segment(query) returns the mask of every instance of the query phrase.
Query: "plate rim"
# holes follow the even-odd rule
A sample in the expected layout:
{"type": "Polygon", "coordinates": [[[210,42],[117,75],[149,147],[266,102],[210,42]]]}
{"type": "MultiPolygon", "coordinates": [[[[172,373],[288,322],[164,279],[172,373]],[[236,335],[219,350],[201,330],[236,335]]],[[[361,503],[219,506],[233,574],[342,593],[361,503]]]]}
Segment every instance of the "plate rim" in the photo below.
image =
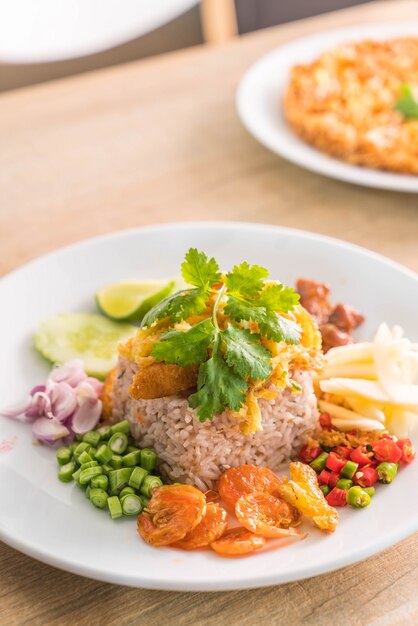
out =
{"type": "MultiPolygon", "coordinates": [[[[68,572],[106,582],[140,588],[173,591],[218,591],[256,588],[286,583],[328,573],[355,563],[375,554],[401,541],[418,530],[418,517],[405,521],[396,529],[386,534],[383,538],[376,536],[375,540],[362,547],[357,548],[348,555],[334,558],[324,571],[322,564],[299,567],[290,575],[280,572],[271,573],[252,579],[250,574],[245,581],[235,580],[219,583],[215,580],[203,583],[190,580],[186,583],[182,579],[178,582],[171,577],[165,578],[163,574],[157,579],[143,579],[140,570],[136,574],[116,575],[94,566],[78,563],[32,544],[29,539],[23,540],[0,528],[0,539],[5,543],[30,557],[68,572]]],[[[418,284],[418,273],[383,255],[353,243],[311,231],[261,223],[229,221],[182,221],[159,223],[116,231],[84,239],[56,249],[38,257],[24,264],[0,278],[0,291],[2,285],[25,271],[32,265],[46,262],[57,255],[70,253],[74,250],[85,248],[93,244],[148,232],[157,232],[162,230],[224,228],[228,230],[242,229],[262,232],[267,231],[275,231],[279,234],[286,234],[332,244],[373,259],[406,275],[418,284]]]]}
{"type": "MultiPolygon", "coordinates": [[[[296,135],[283,117],[283,119],[303,154],[302,158],[294,154],[292,149],[287,149],[288,142],[285,137],[281,136],[281,143],[269,137],[259,129],[258,125],[253,123],[247,110],[247,93],[250,89],[253,77],[257,75],[259,68],[270,62],[274,58],[285,54],[287,50],[300,46],[302,43],[308,46],[311,41],[317,42],[324,37],[341,35],[340,44],[344,43],[344,34],[350,34],[345,41],[353,41],[360,40],[365,37],[364,31],[385,30],[392,32],[383,38],[414,32],[418,38],[418,22],[397,21],[393,22],[377,22],[362,23],[333,28],[313,32],[303,36],[295,37],[277,46],[254,61],[240,78],[235,94],[235,107],[240,120],[247,132],[262,145],[275,154],[297,166],[328,178],[369,188],[381,189],[407,193],[418,193],[418,176],[387,171],[351,164],[323,152],[303,141],[296,135]],[[335,164],[335,169],[330,167],[330,162],[335,164]],[[325,157],[327,161],[321,161],[325,157]]],[[[377,32],[368,38],[379,37],[377,32]]],[[[278,97],[284,96],[282,88],[278,97]]],[[[290,67],[287,67],[285,72],[289,73],[290,67]]],[[[339,44],[333,43],[330,48],[339,44]]]]}

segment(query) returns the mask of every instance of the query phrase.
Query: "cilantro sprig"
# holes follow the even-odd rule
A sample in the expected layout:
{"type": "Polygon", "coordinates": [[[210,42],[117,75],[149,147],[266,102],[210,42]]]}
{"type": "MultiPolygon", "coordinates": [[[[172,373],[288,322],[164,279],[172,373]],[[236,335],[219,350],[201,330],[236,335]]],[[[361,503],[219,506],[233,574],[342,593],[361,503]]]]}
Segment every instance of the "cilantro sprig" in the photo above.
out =
{"type": "Polygon", "coordinates": [[[395,106],[395,110],[401,113],[405,118],[418,119],[418,96],[414,92],[414,90],[411,85],[407,84],[402,84],[399,90],[398,97],[395,106]]]}
{"type": "Polygon", "coordinates": [[[238,412],[245,401],[249,381],[266,381],[272,369],[271,353],[262,343],[263,337],[279,342],[298,343],[300,339],[300,326],[280,314],[290,312],[298,303],[299,297],[294,290],[279,283],[265,283],[269,273],[265,268],[244,262],[235,266],[227,275],[222,275],[216,260],[192,247],[187,253],[181,268],[183,278],[190,287],[180,291],[162,301],[147,314],[142,324],[149,327],[158,320],[168,318],[175,323],[184,320],[193,315],[202,315],[209,307],[209,299],[215,300],[212,311],[202,320],[186,331],[172,329],[163,334],[160,340],[154,344],[151,353],[157,360],[183,367],[199,365],[197,391],[189,397],[190,406],[194,408],[200,420],[205,421],[222,412],[227,407],[238,412]],[[254,323],[254,328],[250,330],[242,325],[242,321],[254,323]],[[223,307],[223,321],[220,326],[218,317],[223,307]]]}

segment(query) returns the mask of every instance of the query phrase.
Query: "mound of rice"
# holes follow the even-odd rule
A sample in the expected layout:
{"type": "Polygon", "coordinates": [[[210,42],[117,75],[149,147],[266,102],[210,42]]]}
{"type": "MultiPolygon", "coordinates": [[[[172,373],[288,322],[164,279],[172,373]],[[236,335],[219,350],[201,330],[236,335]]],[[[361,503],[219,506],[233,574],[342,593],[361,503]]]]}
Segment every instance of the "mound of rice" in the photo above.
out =
{"type": "Polygon", "coordinates": [[[275,470],[294,456],[317,426],[318,418],[317,402],[314,392],[311,373],[305,370],[294,372],[291,377],[303,388],[301,392],[295,393],[287,389],[272,401],[261,399],[259,403],[261,409],[263,430],[250,435],[242,435],[238,421],[226,411],[212,420],[201,423],[188,403],[187,396],[173,396],[150,400],[135,400],[128,393],[128,389],[139,366],[120,356],[113,391],[113,421],[128,419],[131,424],[131,431],[138,446],[155,448],[159,458],[159,468],[163,477],[172,481],[192,484],[204,491],[214,488],[221,473],[230,467],[246,464],[263,465],[275,470]]]}

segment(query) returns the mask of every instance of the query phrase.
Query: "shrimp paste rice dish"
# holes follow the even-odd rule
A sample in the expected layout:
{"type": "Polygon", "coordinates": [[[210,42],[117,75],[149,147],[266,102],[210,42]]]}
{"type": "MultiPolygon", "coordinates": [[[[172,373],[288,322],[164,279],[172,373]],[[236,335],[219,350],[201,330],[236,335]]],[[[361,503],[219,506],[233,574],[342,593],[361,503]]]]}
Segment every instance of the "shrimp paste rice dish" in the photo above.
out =
{"type": "MultiPolygon", "coordinates": [[[[268,296],[281,292],[290,300],[279,313],[273,312],[280,326],[285,323],[282,335],[276,333],[276,340],[271,338],[274,333],[264,324],[234,310],[234,298],[231,294],[234,282],[227,276],[239,276],[240,264],[229,275],[216,275],[220,282],[203,290],[202,302],[188,315],[167,309],[148,315],[133,337],[119,345],[119,360],[113,376],[111,393],[112,421],[128,419],[131,424],[131,431],[138,445],[154,448],[158,454],[161,473],[165,479],[192,484],[205,491],[214,487],[222,472],[231,467],[249,464],[277,469],[295,455],[317,428],[318,412],[313,383],[313,373],[322,367],[321,337],[315,321],[298,302],[298,296],[293,290],[278,283],[261,281],[257,292],[248,287],[248,291],[256,295],[242,297],[242,302],[255,303],[264,315],[268,306],[260,308],[262,300],[268,303],[268,296]],[[200,356],[190,355],[199,343],[200,356]],[[236,354],[243,355],[243,360],[235,359],[236,354]],[[248,362],[253,369],[249,375],[248,362]]],[[[176,294],[177,301],[193,299],[200,286],[176,294]]]]}

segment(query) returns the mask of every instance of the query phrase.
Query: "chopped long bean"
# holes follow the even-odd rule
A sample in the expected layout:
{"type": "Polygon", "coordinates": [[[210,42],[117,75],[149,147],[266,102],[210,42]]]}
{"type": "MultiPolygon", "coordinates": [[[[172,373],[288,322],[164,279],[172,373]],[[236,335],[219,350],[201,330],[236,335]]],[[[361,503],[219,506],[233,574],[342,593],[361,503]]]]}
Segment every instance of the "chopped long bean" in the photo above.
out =
{"type": "Polygon", "coordinates": [[[109,489],[108,488],[109,482],[108,476],[103,474],[93,477],[90,482],[90,486],[93,488],[99,488],[105,490],[109,489]]]}
{"type": "Polygon", "coordinates": [[[129,494],[124,496],[121,500],[122,511],[124,515],[138,515],[142,510],[143,506],[140,497],[133,494],[129,494]]]}
{"type": "Polygon", "coordinates": [[[104,465],[101,465],[103,472],[107,477],[110,471],[113,471],[114,468],[107,464],[102,464],[104,465]]]}
{"type": "Polygon", "coordinates": [[[117,432],[122,432],[126,434],[130,434],[130,425],[127,419],[117,423],[111,426],[111,433],[113,434],[117,432]]]}
{"type": "Polygon", "coordinates": [[[110,438],[111,434],[111,427],[106,425],[104,425],[96,429],[96,431],[100,436],[101,440],[107,440],[110,438]]]}
{"type": "Polygon", "coordinates": [[[89,431],[83,435],[83,441],[86,442],[92,446],[96,448],[99,443],[101,438],[100,434],[96,431],[89,431]]]}
{"type": "Polygon", "coordinates": [[[144,480],[148,475],[148,472],[144,469],[140,467],[135,467],[133,470],[129,480],[129,486],[135,488],[133,489],[139,490],[144,480]]]}
{"type": "Polygon", "coordinates": [[[122,468],[123,464],[122,458],[120,455],[114,454],[113,454],[111,458],[108,462],[108,466],[109,464],[113,469],[117,469],[122,468]]]}
{"type": "Polygon", "coordinates": [[[59,464],[60,465],[64,465],[70,462],[72,458],[72,452],[70,448],[68,447],[61,447],[57,450],[56,454],[56,458],[59,464]]]}
{"type": "Polygon", "coordinates": [[[81,465],[85,464],[85,463],[93,461],[93,459],[91,455],[86,451],[83,451],[78,457],[78,463],[81,465]]]}
{"type": "Polygon", "coordinates": [[[117,432],[113,434],[109,440],[108,445],[111,450],[114,454],[118,454],[120,455],[124,454],[128,446],[128,435],[123,432],[117,432]]]}
{"type": "Polygon", "coordinates": [[[87,469],[90,467],[94,467],[99,465],[100,464],[96,461],[88,461],[90,462],[83,463],[80,467],[81,471],[85,470],[83,469],[87,469]]]}
{"type": "Polygon", "coordinates": [[[89,450],[90,449],[90,445],[89,444],[85,442],[82,442],[78,444],[74,451],[74,456],[77,461],[78,461],[80,455],[84,452],[89,450]]]}
{"type": "Polygon", "coordinates": [[[83,486],[88,484],[92,478],[101,474],[102,474],[102,469],[99,465],[94,467],[90,467],[86,469],[81,471],[79,478],[79,483],[83,486]]]}
{"type": "Polygon", "coordinates": [[[145,448],[141,450],[140,457],[140,465],[145,469],[150,472],[152,472],[156,468],[157,464],[157,455],[155,450],[149,448],[145,448]]]}
{"type": "Polygon", "coordinates": [[[129,444],[125,454],[128,454],[132,452],[136,452],[140,449],[135,446],[130,445],[129,444]]]}
{"type": "Polygon", "coordinates": [[[102,509],[106,508],[108,500],[108,495],[104,489],[98,488],[90,488],[90,501],[98,508],[102,509]]]}
{"type": "Polygon", "coordinates": [[[73,479],[73,475],[75,471],[76,466],[74,462],[71,461],[59,467],[58,476],[59,480],[63,482],[71,482],[73,479]]]}
{"type": "Polygon", "coordinates": [[[95,457],[99,462],[103,464],[107,464],[110,460],[112,458],[113,454],[109,447],[105,444],[101,444],[95,453],[95,457]]]}
{"type": "Polygon", "coordinates": [[[163,484],[160,478],[156,476],[148,475],[144,479],[140,488],[141,494],[142,494],[148,497],[151,497],[153,490],[163,485],[163,484]]]}
{"type": "Polygon", "coordinates": [[[112,497],[108,497],[107,503],[108,509],[112,518],[112,519],[116,519],[122,516],[123,515],[121,503],[118,497],[116,496],[110,496],[112,497]]]}
{"type": "Polygon", "coordinates": [[[141,458],[141,451],[137,450],[124,455],[122,458],[123,465],[126,467],[133,467],[140,464],[141,458]]]}
{"type": "Polygon", "coordinates": [[[315,458],[310,464],[311,467],[318,473],[320,473],[325,467],[328,457],[328,453],[326,452],[321,452],[318,457],[315,458]]]}
{"type": "Polygon", "coordinates": [[[134,494],[136,495],[136,490],[129,486],[127,486],[122,489],[119,494],[119,498],[122,499],[125,495],[134,494]]]}
{"type": "Polygon", "coordinates": [[[118,495],[122,489],[128,485],[132,472],[132,468],[123,468],[114,470],[109,473],[109,494],[112,496],[118,495]]]}

